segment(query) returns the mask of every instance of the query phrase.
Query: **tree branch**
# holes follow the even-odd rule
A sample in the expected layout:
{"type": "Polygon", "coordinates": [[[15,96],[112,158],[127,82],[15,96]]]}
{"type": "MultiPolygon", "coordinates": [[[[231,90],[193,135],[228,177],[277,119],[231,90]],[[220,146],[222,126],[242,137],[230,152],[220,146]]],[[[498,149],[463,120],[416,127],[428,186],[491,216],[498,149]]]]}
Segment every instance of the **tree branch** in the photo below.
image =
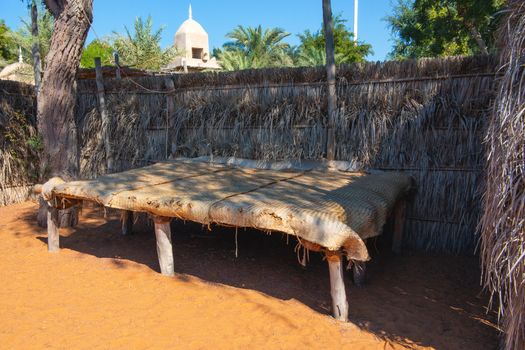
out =
{"type": "Polygon", "coordinates": [[[467,28],[470,32],[473,38],[476,42],[479,48],[481,53],[487,55],[488,53],[488,49],[486,44],[481,35],[474,24],[473,25],[470,21],[466,21],[466,24],[465,22],[467,28]]]}
{"type": "Polygon", "coordinates": [[[488,54],[488,50],[487,46],[475,24],[472,16],[468,16],[468,9],[464,6],[457,6],[456,8],[460,17],[462,18],[465,26],[468,30],[470,34],[478,46],[481,53],[486,55],[488,54]]]}

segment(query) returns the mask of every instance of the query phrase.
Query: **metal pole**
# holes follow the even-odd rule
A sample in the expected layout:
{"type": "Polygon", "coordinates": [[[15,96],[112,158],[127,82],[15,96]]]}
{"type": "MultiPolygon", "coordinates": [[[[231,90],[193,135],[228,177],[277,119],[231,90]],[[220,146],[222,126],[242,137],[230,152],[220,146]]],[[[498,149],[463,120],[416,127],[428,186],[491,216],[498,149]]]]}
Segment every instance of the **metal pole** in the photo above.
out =
{"type": "Polygon", "coordinates": [[[354,22],[353,27],[354,35],[354,39],[357,43],[358,37],[358,0],[354,0],[354,22]]]}

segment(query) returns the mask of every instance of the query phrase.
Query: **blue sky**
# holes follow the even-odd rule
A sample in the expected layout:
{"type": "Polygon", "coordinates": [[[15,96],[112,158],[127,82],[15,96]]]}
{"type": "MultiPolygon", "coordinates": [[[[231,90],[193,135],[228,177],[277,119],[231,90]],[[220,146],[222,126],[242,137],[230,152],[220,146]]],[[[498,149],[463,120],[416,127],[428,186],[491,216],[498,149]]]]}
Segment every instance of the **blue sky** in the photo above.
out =
{"type": "MultiPolygon", "coordinates": [[[[286,40],[291,44],[298,44],[297,34],[307,29],[314,31],[320,28],[322,21],[322,13],[321,0],[272,0],[252,1],[230,0],[215,1],[211,0],[191,0],[194,19],[201,23],[210,36],[210,48],[219,47],[226,41],[225,34],[238,25],[255,26],[260,24],[264,27],[280,27],[293,34],[286,40]]],[[[115,31],[124,32],[124,25],[131,29],[135,17],[140,16],[144,18],[151,14],[155,27],[164,26],[162,45],[166,47],[172,44],[174,35],[180,24],[187,18],[189,1],[185,0],[94,0],[94,21],[88,37],[88,43],[97,36],[102,37],[115,31]]],[[[375,53],[367,58],[371,60],[385,60],[391,46],[390,32],[384,18],[392,12],[392,0],[360,0],[359,5],[359,39],[371,44],[375,53]]],[[[22,0],[0,0],[0,19],[4,19],[9,27],[16,28],[20,25],[20,18],[28,18],[27,9],[22,0]]],[[[334,14],[342,14],[348,21],[348,26],[352,29],[353,17],[353,0],[331,0],[334,14]]]]}

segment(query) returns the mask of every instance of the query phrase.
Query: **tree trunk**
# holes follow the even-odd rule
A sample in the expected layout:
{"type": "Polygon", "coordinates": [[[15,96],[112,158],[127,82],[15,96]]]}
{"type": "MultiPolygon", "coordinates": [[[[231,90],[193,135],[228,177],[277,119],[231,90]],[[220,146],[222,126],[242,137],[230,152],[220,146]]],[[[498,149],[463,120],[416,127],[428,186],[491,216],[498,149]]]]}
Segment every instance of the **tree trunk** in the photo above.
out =
{"type": "MultiPolygon", "coordinates": [[[[33,65],[35,85],[35,92],[37,96],[40,89],[42,76],[41,75],[42,69],[40,51],[39,35],[38,24],[38,12],[37,7],[36,0],[32,0],[31,9],[31,23],[33,44],[32,47],[33,65]]],[[[37,103],[38,106],[38,100],[37,103]]]]}
{"type": "MultiPolygon", "coordinates": [[[[41,160],[41,177],[59,176],[67,180],[78,176],[79,170],[79,150],[77,134],[77,128],[74,116],[76,93],[76,77],[83,48],[92,19],[92,8],[93,0],[45,0],[45,4],[55,19],[54,29],[49,51],[46,57],[44,74],[41,86],[37,96],[37,123],[39,133],[43,140],[44,150],[41,160]]],[[[60,210],[60,225],[65,226],[74,226],[78,220],[78,211],[74,208],[60,210]]]]}
{"type": "Polygon", "coordinates": [[[46,5],[55,18],[54,30],[49,51],[46,58],[44,74],[41,88],[38,94],[38,111],[37,118],[39,132],[43,139],[44,149],[43,164],[44,176],[55,175],[63,177],[77,177],[79,170],[79,161],[77,131],[74,115],[74,111],[76,95],[76,77],[83,48],[92,18],[92,0],[46,0],[46,5]]]}

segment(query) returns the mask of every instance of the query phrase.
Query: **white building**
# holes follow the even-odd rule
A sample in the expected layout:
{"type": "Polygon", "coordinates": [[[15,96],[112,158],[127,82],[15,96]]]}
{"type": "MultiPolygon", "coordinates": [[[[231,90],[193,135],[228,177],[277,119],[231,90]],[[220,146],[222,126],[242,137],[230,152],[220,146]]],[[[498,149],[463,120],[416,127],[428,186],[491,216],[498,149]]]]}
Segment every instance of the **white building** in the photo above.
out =
{"type": "Polygon", "coordinates": [[[186,71],[197,71],[209,69],[221,69],[221,67],[215,58],[210,58],[209,47],[208,34],[200,24],[192,18],[192,9],[190,4],[189,11],[189,18],[183,22],[175,34],[174,43],[175,48],[182,54],[176,57],[174,61],[165,68],[169,70],[186,71]]]}
{"type": "Polygon", "coordinates": [[[17,81],[29,84],[34,85],[34,76],[33,67],[23,61],[22,52],[20,47],[19,50],[19,58],[18,62],[13,63],[6,66],[2,69],[0,69],[0,80],[6,80],[17,81]]]}

